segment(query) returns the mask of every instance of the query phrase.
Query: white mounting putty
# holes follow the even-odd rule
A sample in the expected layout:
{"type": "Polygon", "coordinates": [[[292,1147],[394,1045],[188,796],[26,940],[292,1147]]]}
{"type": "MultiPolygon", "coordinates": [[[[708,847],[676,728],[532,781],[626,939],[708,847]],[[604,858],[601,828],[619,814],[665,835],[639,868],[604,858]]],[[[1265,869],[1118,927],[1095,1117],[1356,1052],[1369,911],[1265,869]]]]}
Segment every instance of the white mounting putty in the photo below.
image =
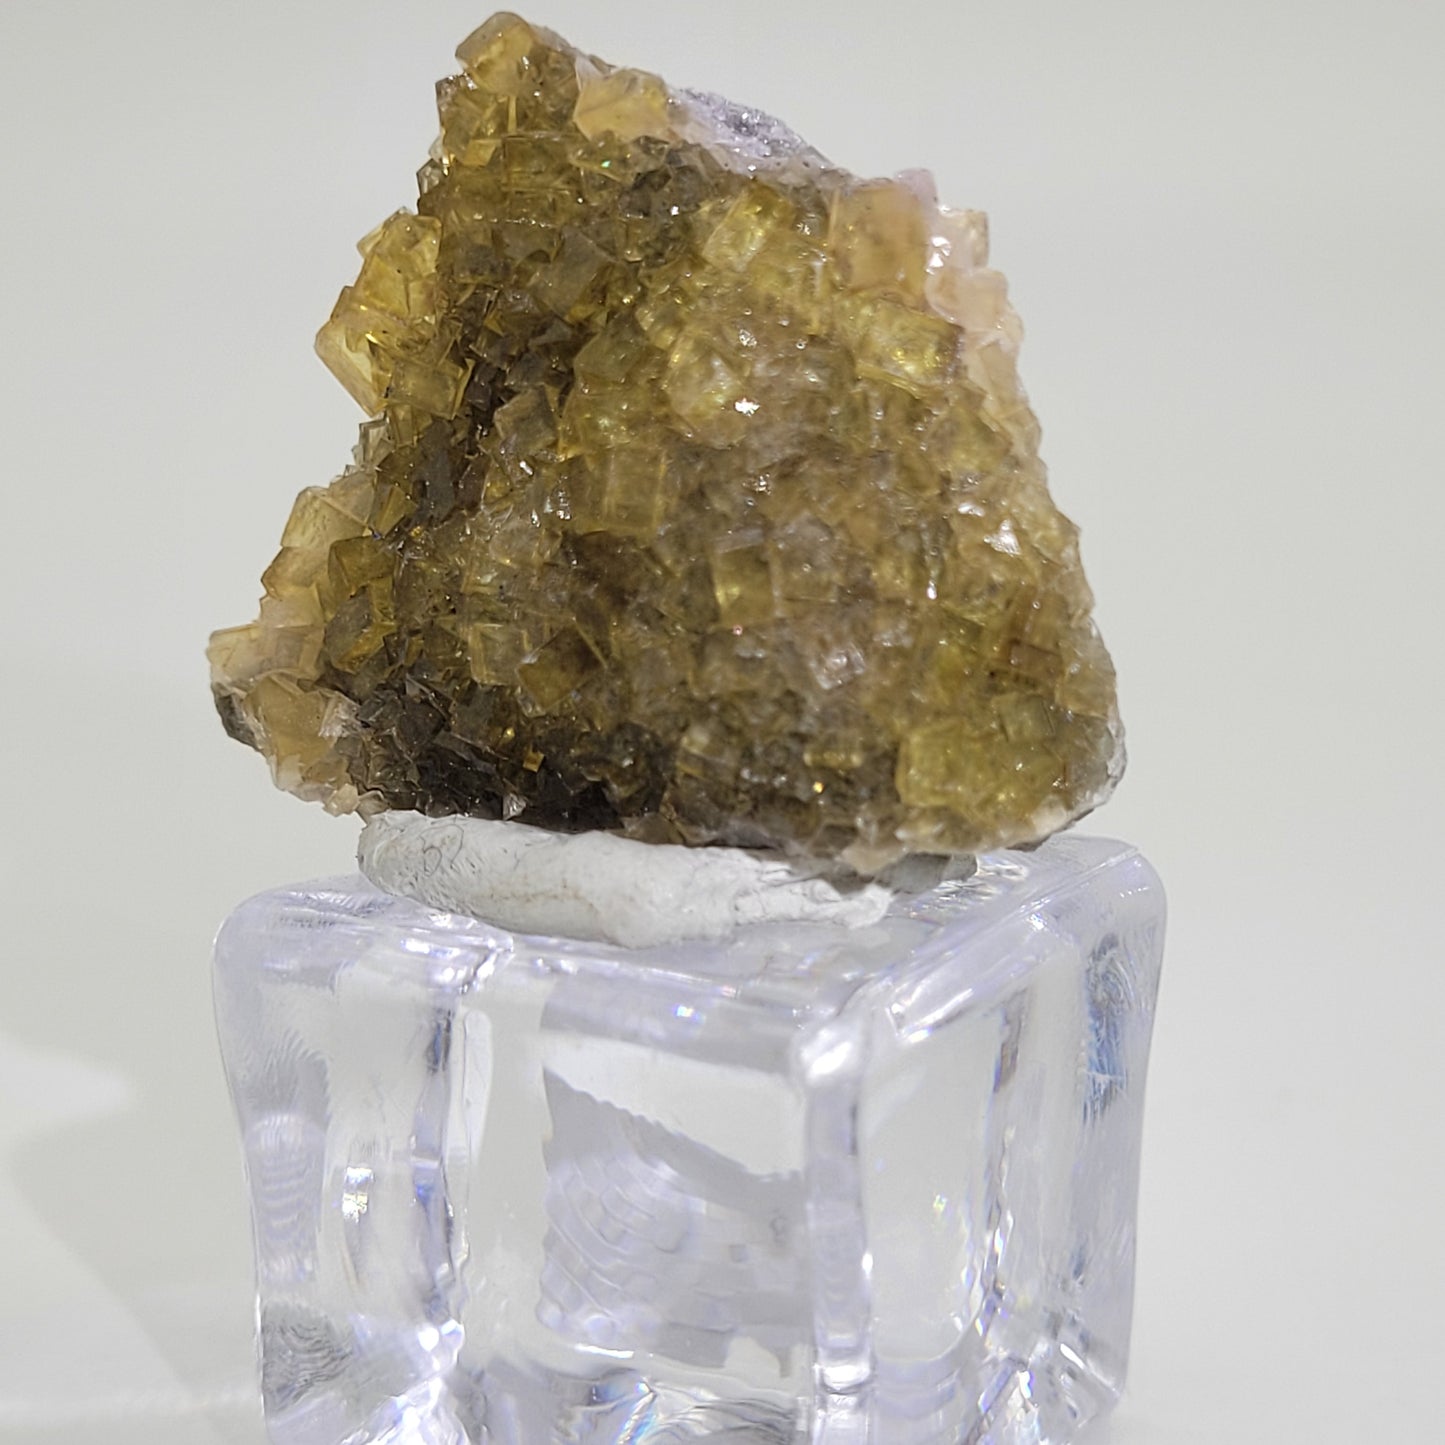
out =
{"type": "Polygon", "coordinates": [[[357,849],[360,869],[378,887],[436,908],[467,914],[512,930],[641,947],[724,937],[740,924],[773,921],[825,921],[858,928],[881,920],[894,894],[891,888],[873,881],[848,889],[799,870],[780,857],[731,848],[648,844],[599,832],[560,834],[527,825],[457,816],[431,818],[412,812],[383,812],[367,820],[357,849]]]}

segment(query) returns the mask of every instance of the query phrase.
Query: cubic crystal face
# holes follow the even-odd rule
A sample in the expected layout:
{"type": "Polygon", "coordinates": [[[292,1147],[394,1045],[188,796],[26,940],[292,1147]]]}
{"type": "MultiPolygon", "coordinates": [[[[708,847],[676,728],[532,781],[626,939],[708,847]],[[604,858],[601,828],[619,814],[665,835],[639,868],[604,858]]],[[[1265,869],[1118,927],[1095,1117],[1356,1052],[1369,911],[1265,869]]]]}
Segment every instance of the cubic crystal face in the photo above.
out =
{"type": "Polygon", "coordinates": [[[881,926],[856,932],[815,924],[742,928],[730,940],[643,952],[512,935],[386,896],[354,879],[275,892],[242,905],[216,945],[217,1005],[226,1064],[244,1135],[257,1247],[264,1396],[277,1445],[395,1442],[604,1445],[640,1437],[1000,1445],[1066,1441],[1120,1391],[1128,1346],[1142,1095],[1162,939],[1163,897],[1151,868],[1126,845],[1065,836],[1030,854],[985,855],[975,876],[896,903],[881,926]]]}
{"type": "Polygon", "coordinates": [[[988,266],[985,217],[939,205],[926,172],[863,180],[835,167],[768,116],[588,57],[546,30],[500,14],[458,49],[463,72],[438,87],[441,136],[421,173],[415,213],[399,211],[361,241],[362,266],[317,339],[322,358],[368,413],[351,466],[327,488],[310,487],[295,501],[254,622],[213,636],[212,690],[228,731],[267,755],[277,784],[339,812],[388,808],[512,818],[556,830],[611,829],[648,841],[768,846],[873,871],[908,853],[974,852],[1036,842],[1103,801],[1124,767],[1112,665],[1094,624],[1074,526],[1053,506],[1016,360],[1020,331],[1000,274],[988,266]]]}

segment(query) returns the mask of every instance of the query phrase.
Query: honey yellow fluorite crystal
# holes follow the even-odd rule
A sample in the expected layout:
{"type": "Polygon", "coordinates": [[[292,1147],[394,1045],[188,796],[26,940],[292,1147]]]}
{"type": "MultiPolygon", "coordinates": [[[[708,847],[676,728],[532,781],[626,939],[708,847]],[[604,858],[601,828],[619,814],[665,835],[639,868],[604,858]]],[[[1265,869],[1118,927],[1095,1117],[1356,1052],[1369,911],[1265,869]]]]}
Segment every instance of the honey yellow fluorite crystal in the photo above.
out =
{"type": "Polygon", "coordinates": [[[464,73],[439,84],[440,136],[421,173],[416,213],[397,212],[361,242],[362,266],[317,337],[321,357],[368,413],[352,465],[331,485],[300,494],[269,569],[258,622],[214,634],[210,651],[217,704],[230,732],[265,753],[279,785],[339,812],[391,808],[509,818],[560,829],[612,828],[642,839],[772,846],[873,870],[906,853],[972,851],[1039,840],[1100,802],[1123,767],[1111,664],[1093,624],[1073,526],[1052,506],[1015,360],[1020,332],[998,273],[987,268],[984,216],[939,207],[926,173],[862,181],[835,168],[771,118],[583,55],[549,32],[501,13],[458,48],[464,73]]]}

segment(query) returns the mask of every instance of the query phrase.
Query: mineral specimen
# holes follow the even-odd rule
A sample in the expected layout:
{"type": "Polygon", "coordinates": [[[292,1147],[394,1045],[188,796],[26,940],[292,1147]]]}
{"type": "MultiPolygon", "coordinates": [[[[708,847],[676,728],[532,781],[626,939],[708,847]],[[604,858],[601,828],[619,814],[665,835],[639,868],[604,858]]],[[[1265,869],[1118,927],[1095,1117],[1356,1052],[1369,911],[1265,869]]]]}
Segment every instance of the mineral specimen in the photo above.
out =
{"type": "Polygon", "coordinates": [[[440,137],[419,176],[417,211],[395,213],[360,243],[363,265],[318,336],[318,353],[368,413],[352,465],[332,485],[300,494],[268,571],[258,622],[214,634],[210,650],[216,701],[229,732],[265,753],[278,784],[337,812],[395,809],[513,819],[561,830],[608,829],[649,841],[767,846],[872,871],[907,853],[947,853],[1038,841],[1099,802],[1118,780],[1123,758],[1111,664],[1094,627],[1073,526],[1052,505],[1014,361],[1020,332],[999,274],[987,268],[985,217],[939,207],[926,173],[863,181],[838,170],[772,118],[581,54],[552,33],[501,13],[458,48],[464,73],[439,83],[440,137]]]}

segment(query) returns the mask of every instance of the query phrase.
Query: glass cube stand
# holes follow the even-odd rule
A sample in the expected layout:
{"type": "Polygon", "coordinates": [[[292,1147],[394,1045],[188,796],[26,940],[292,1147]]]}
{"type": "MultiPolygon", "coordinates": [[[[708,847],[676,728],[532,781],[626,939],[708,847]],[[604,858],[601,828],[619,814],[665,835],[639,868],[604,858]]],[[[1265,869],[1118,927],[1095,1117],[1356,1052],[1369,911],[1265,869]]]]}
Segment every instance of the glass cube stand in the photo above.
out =
{"type": "Polygon", "coordinates": [[[1157,876],[1130,846],[1067,834],[1030,853],[986,854],[974,876],[895,903],[881,924],[857,932],[822,924],[754,925],[723,941],[638,950],[519,935],[392,897],[356,877],[273,891],[241,905],[221,929],[214,962],[222,1051],[241,1128],[254,1224],[263,1400],[274,1445],[601,1445],[723,1437],[732,1445],[812,1441],[866,1445],[1061,1445],[1118,1398],[1128,1351],[1143,1093],[1165,912],[1157,876]]]}

